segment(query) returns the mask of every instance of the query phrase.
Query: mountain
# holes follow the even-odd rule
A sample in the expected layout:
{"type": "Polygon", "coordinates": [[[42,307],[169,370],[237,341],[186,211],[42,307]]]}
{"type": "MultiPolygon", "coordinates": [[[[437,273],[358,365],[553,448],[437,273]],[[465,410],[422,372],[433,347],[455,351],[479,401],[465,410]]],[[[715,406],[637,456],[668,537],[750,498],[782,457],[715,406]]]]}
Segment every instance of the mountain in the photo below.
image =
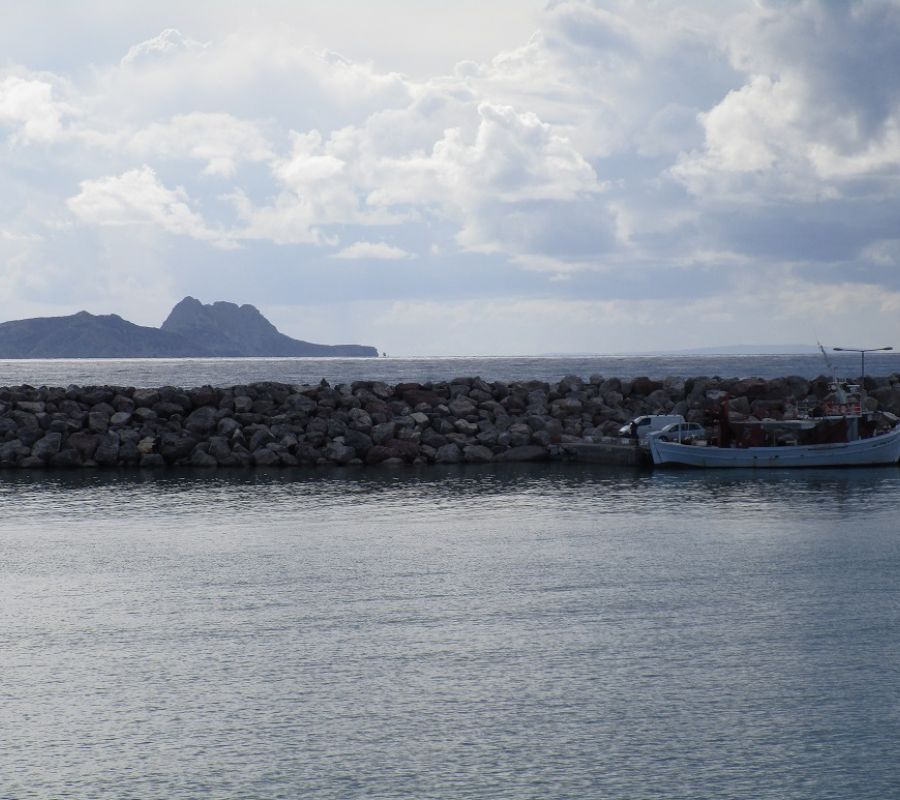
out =
{"type": "Polygon", "coordinates": [[[205,305],[188,296],[175,306],[161,328],[139,326],[116,315],[93,315],[85,311],[70,316],[37,318],[0,323],[0,358],[102,358],[291,356],[304,357],[334,356],[355,357],[375,357],[378,353],[374,347],[359,345],[324,345],[295,340],[281,333],[253,306],[221,302],[205,305]]]}
{"type": "Polygon", "coordinates": [[[346,356],[365,357],[378,356],[375,348],[359,345],[324,345],[293,339],[279,332],[254,306],[246,304],[241,306],[228,302],[217,302],[206,305],[191,297],[186,297],[175,306],[160,328],[162,332],[177,335],[205,345],[213,356],[346,356]]]}

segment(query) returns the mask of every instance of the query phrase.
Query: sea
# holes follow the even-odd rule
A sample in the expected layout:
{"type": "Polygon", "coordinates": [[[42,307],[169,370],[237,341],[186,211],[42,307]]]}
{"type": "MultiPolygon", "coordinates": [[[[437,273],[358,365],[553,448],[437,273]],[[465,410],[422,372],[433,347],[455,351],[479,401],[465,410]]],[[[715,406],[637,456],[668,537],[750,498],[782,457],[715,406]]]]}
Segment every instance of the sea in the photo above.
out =
{"type": "MultiPolygon", "coordinates": [[[[0,798],[505,798],[879,800],[900,796],[900,467],[773,471],[673,471],[551,463],[332,469],[0,471],[0,798]]],[[[512,359],[165,362],[0,362],[0,384],[224,385],[261,380],[340,383],[355,380],[438,380],[466,374],[492,379],[557,379],[564,375],[821,374],[799,356],[774,374],[747,357],[639,364],[592,359],[512,359]]],[[[867,374],[892,374],[900,362],[881,367],[867,359],[867,374]]]]}

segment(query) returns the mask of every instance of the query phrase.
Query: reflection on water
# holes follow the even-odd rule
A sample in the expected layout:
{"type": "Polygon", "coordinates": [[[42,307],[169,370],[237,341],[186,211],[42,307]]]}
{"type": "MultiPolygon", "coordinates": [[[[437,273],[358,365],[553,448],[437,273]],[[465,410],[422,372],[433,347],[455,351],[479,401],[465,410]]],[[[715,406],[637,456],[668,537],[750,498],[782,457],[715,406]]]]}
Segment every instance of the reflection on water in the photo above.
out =
{"type": "Polygon", "coordinates": [[[623,471],[574,464],[380,470],[0,472],[0,779],[4,797],[542,797],[884,798],[894,795],[900,776],[894,751],[900,728],[895,657],[899,645],[900,548],[895,522],[900,469],[762,472],[623,471]]]}

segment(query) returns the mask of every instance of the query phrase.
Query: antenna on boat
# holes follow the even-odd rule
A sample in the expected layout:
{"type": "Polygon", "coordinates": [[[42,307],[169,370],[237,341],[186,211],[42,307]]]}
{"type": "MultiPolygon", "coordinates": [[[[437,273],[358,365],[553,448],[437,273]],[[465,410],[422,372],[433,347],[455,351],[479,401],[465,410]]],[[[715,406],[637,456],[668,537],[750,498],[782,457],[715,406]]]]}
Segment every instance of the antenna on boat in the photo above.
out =
{"type": "Polygon", "coordinates": [[[828,369],[831,373],[832,377],[832,381],[836,386],[838,382],[837,380],[835,368],[824,347],[817,339],[817,344],[822,354],[828,369]]]}

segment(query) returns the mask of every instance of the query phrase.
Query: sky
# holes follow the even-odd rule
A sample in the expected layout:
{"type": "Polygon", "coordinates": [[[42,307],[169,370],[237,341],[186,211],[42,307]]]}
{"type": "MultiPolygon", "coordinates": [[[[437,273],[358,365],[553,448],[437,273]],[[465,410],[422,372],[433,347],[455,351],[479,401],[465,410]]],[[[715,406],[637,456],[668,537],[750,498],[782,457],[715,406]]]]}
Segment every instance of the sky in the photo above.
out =
{"type": "Polygon", "coordinates": [[[0,3],[0,320],[87,312],[116,313],[138,324],[159,325],[182,296],[255,304],[283,333],[312,342],[371,344],[394,356],[498,355],[635,352],[741,344],[816,343],[859,347],[900,346],[900,0],[691,0],[490,0],[364,0],[61,2],[0,3]]]}

